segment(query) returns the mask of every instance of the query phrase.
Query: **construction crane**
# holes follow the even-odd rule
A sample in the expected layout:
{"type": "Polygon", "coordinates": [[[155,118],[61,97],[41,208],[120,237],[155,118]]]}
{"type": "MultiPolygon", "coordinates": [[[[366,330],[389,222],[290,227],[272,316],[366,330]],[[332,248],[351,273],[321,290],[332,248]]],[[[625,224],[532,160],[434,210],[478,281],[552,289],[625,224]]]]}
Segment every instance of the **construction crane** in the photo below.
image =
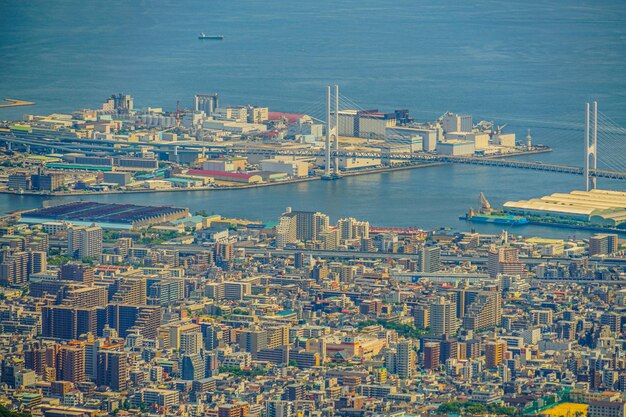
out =
{"type": "Polygon", "coordinates": [[[482,213],[491,213],[493,210],[489,202],[485,197],[483,192],[480,192],[479,199],[479,207],[480,207],[479,211],[482,213]]]}

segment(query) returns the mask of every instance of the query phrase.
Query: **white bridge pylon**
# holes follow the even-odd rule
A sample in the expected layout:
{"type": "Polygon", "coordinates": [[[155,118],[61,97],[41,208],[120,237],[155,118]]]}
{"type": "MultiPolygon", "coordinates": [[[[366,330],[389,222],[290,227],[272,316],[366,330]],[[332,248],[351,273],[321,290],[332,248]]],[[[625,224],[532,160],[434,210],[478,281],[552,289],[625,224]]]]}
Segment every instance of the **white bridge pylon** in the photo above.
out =
{"type": "MultiPolygon", "coordinates": [[[[324,173],[325,177],[331,177],[331,142],[335,152],[339,151],[339,134],[338,130],[339,120],[339,85],[334,85],[334,117],[332,117],[333,112],[331,108],[331,86],[327,86],[327,97],[326,132],[325,155],[325,169],[324,173]]],[[[340,174],[339,169],[339,159],[336,153],[334,158],[332,162],[333,170],[333,175],[337,176],[340,174]]]]}
{"type": "Polygon", "coordinates": [[[590,122],[590,103],[586,103],[585,110],[585,157],[584,172],[585,188],[587,192],[591,189],[596,189],[596,176],[590,173],[597,171],[597,124],[598,112],[597,101],[593,101],[593,126],[590,122]]]}

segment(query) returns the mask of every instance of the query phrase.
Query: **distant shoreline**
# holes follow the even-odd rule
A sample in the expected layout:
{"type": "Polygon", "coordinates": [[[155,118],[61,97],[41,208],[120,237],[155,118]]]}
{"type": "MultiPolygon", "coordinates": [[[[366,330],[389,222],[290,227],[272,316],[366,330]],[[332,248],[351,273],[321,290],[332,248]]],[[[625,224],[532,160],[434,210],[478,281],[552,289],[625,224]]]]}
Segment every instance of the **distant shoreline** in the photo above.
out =
{"type": "MultiPolygon", "coordinates": [[[[27,196],[60,197],[65,197],[72,196],[76,197],[98,195],[131,194],[154,193],[189,192],[212,191],[220,191],[237,190],[268,187],[321,180],[322,176],[312,176],[314,177],[299,178],[275,182],[256,184],[239,185],[220,187],[207,187],[177,188],[152,190],[148,189],[134,190],[123,190],[93,191],[81,193],[73,192],[59,192],[45,193],[30,191],[19,192],[10,190],[0,190],[0,194],[22,195],[27,196]]],[[[346,177],[391,172],[442,165],[446,163],[436,162],[438,163],[427,163],[387,168],[378,168],[342,173],[341,178],[346,177]]]]}
{"type": "MultiPolygon", "coordinates": [[[[314,177],[298,178],[276,182],[272,182],[259,184],[248,184],[220,187],[202,187],[161,189],[153,190],[148,189],[134,190],[122,190],[92,191],[80,193],[74,192],[55,192],[45,193],[33,191],[26,191],[20,192],[9,190],[0,190],[0,194],[22,195],[27,196],[60,197],[75,197],[99,195],[131,194],[154,193],[190,192],[213,191],[220,191],[237,190],[276,186],[313,181],[323,180],[321,176],[312,176],[314,177]]],[[[426,162],[421,163],[390,167],[384,167],[358,170],[356,171],[342,172],[340,176],[337,180],[346,177],[385,173],[438,166],[446,165],[446,162],[426,162]]],[[[508,158],[519,156],[551,152],[552,148],[543,148],[529,151],[521,151],[503,155],[487,156],[486,159],[508,158]]]]}
{"type": "Polygon", "coordinates": [[[601,232],[607,232],[619,234],[626,235],[626,229],[622,229],[603,227],[599,226],[567,224],[567,223],[552,222],[536,220],[529,220],[528,224],[531,225],[554,227],[569,229],[574,229],[590,231],[601,232]]]}

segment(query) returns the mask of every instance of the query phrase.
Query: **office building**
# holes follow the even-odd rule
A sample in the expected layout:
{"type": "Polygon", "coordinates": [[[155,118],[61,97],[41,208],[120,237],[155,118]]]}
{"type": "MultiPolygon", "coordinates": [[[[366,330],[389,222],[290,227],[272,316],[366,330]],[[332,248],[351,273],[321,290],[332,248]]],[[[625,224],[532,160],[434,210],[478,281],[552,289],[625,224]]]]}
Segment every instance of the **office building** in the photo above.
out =
{"type": "Polygon", "coordinates": [[[626,402],[620,401],[609,401],[606,400],[602,401],[590,401],[587,412],[587,417],[626,417],[626,402]]]}
{"type": "Polygon", "coordinates": [[[57,191],[63,187],[63,182],[64,176],[61,174],[47,174],[40,173],[36,174],[31,174],[31,185],[32,189],[40,191],[46,191],[48,192],[57,191]]]}
{"type": "Polygon", "coordinates": [[[31,178],[29,174],[25,172],[16,172],[8,176],[8,181],[7,188],[10,190],[31,190],[31,178]]]}

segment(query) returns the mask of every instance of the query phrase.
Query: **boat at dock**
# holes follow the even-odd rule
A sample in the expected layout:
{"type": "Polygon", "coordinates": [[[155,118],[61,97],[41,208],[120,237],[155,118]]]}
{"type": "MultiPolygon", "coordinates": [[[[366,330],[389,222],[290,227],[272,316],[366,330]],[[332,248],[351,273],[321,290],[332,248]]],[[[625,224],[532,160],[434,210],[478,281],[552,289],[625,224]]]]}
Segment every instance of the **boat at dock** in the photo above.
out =
{"type": "Polygon", "coordinates": [[[469,222],[480,223],[489,223],[502,225],[515,226],[529,224],[529,220],[525,217],[516,215],[508,214],[501,212],[495,212],[492,208],[489,202],[485,197],[482,191],[479,196],[479,209],[477,213],[471,208],[466,215],[461,218],[469,222]]]}
{"type": "Polygon", "coordinates": [[[466,219],[471,222],[478,223],[489,223],[505,225],[514,226],[529,224],[529,221],[526,217],[520,216],[501,214],[477,214],[472,216],[468,216],[466,219]]]}

